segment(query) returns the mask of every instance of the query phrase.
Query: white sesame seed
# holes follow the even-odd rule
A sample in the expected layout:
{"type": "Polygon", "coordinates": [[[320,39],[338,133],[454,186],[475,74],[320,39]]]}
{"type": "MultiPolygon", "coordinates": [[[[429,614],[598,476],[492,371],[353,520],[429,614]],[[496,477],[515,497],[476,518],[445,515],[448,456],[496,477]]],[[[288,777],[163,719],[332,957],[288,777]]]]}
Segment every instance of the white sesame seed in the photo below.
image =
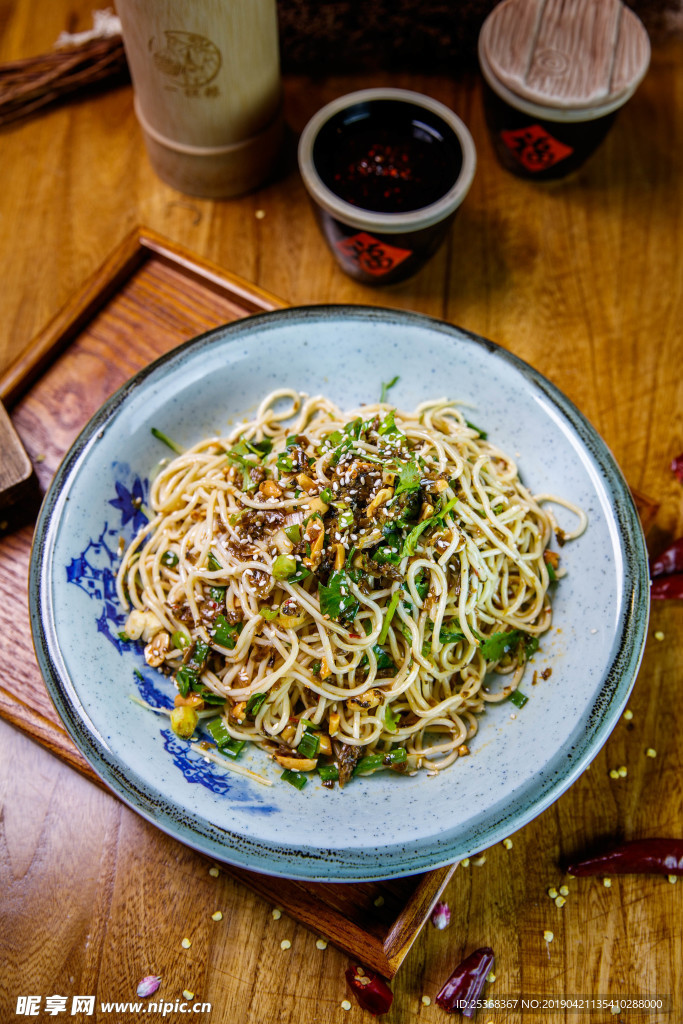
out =
{"type": "Polygon", "coordinates": [[[291,941],[287,939],[285,939],[281,941],[280,946],[282,950],[286,950],[290,948],[291,948],[291,941]]]}
{"type": "Polygon", "coordinates": [[[593,635],[597,633],[597,629],[596,628],[592,628],[590,631],[591,634],[593,635]]]}

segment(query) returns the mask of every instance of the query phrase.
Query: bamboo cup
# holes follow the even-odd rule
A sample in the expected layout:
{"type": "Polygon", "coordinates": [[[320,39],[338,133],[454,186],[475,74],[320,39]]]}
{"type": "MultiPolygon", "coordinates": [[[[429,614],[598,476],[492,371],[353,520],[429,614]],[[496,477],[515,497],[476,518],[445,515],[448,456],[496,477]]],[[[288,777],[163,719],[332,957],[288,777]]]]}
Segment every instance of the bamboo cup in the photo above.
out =
{"type": "Polygon", "coordinates": [[[160,178],[183,193],[212,198],[235,196],[260,185],[272,171],[282,140],[283,129],[276,5],[275,0],[117,0],[117,10],[121,19],[124,44],[135,91],[135,110],[144,136],[149,159],[160,178]]]}

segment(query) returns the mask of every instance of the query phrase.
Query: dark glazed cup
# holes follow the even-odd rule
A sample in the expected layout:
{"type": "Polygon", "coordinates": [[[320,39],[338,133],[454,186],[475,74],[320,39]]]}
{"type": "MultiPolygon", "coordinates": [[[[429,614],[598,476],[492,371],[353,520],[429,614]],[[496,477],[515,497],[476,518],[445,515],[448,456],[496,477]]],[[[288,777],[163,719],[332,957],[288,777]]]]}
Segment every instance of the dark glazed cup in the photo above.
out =
{"type": "Polygon", "coordinates": [[[354,279],[373,287],[401,282],[416,273],[438,249],[473,180],[476,163],[475,146],[465,125],[448,107],[426,96],[405,90],[385,88],[364,90],[344,96],[323,107],[307,124],[299,143],[299,168],[322,233],[341,268],[354,279]],[[371,158],[358,157],[373,138],[390,138],[391,142],[385,150],[397,155],[386,176],[364,175],[367,168],[375,168],[371,158]],[[410,195],[400,191],[402,147],[417,147],[413,154],[423,185],[409,180],[410,195]],[[359,160],[362,165],[361,178],[356,174],[359,160]]]}

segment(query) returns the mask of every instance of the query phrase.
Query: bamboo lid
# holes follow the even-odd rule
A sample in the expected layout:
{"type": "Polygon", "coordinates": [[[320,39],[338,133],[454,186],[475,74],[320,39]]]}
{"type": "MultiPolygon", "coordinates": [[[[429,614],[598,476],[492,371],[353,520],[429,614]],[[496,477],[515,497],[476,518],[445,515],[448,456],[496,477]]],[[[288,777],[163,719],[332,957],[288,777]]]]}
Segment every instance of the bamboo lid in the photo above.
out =
{"type": "Polygon", "coordinates": [[[496,91],[508,92],[523,102],[567,112],[615,109],[629,98],[646,73],[650,58],[649,37],[640,19],[619,0],[504,0],[489,15],[482,28],[479,41],[480,62],[486,78],[496,91]]]}

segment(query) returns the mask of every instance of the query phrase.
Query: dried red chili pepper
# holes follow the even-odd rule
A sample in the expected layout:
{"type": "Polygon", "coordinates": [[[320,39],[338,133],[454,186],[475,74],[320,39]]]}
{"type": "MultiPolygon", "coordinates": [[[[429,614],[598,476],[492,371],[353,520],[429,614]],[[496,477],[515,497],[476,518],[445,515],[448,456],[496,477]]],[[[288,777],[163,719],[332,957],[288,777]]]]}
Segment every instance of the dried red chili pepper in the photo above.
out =
{"type": "Polygon", "coordinates": [[[679,572],[683,572],[683,537],[675,541],[666,549],[665,549],[651,565],[651,574],[652,578],[679,572]]]}
{"type": "Polygon", "coordinates": [[[479,997],[495,960],[493,950],[489,947],[482,947],[471,954],[458,965],[453,973],[444,985],[436,997],[436,1003],[449,1013],[458,1010],[466,1017],[472,1017],[475,1011],[473,1004],[479,997]]]}
{"type": "Polygon", "coordinates": [[[650,595],[652,599],[679,599],[683,598],[683,572],[657,577],[652,583],[650,590],[650,595]]]}
{"type": "Polygon", "coordinates": [[[626,842],[610,847],[605,851],[590,858],[570,864],[567,869],[570,874],[577,876],[584,876],[609,873],[621,874],[644,873],[671,875],[683,875],[683,839],[652,838],[626,842]]]}
{"type": "Polygon", "coordinates": [[[682,453],[674,458],[671,463],[671,469],[677,477],[683,484],[683,453],[682,453]]]}
{"type": "Polygon", "coordinates": [[[393,993],[383,978],[374,972],[356,964],[351,963],[344,973],[357,1001],[362,1008],[377,1016],[389,1012],[393,999],[393,993]]]}

